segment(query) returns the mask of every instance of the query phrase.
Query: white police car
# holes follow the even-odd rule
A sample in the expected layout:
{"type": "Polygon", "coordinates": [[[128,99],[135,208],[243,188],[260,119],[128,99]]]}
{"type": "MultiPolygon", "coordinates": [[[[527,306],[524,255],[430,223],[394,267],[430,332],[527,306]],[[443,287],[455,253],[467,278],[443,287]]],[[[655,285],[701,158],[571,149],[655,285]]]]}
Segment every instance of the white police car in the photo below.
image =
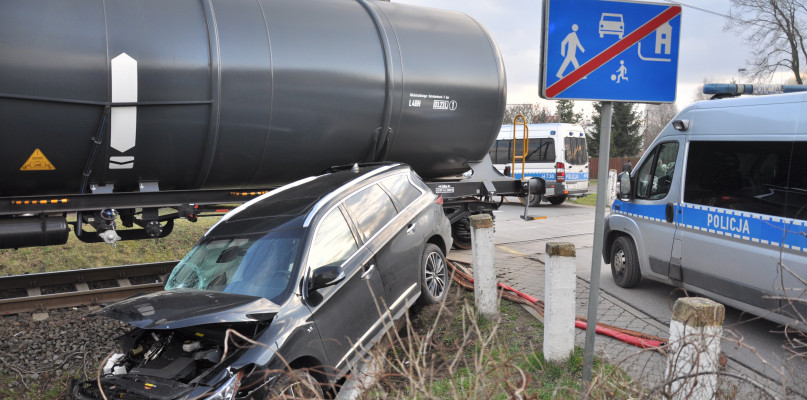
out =
{"type": "MultiPolygon", "coordinates": [[[[620,287],[634,287],[644,277],[695,291],[729,305],[780,323],[800,322],[802,330],[807,317],[807,188],[807,92],[698,102],[684,109],[665,128],[649,148],[631,174],[620,174],[617,185],[618,196],[605,223],[603,257],[610,263],[614,280],[620,287]]],[[[733,94],[753,91],[746,85],[735,85],[733,94]]]]}

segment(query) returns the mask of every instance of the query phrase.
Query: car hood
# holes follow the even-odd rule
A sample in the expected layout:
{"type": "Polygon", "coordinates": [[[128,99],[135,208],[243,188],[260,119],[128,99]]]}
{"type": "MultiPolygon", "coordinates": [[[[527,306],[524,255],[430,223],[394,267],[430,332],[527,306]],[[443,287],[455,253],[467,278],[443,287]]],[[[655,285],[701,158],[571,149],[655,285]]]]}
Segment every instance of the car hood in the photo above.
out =
{"type": "Polygon", "coordinates": [[[173,289],[134,297],[114,303],[91,314],[117,319],[143,329],[176,329],[190,326],[223,323],[268,321],[279,311],[279,306],[266,298],[238,294],[188,289],[173,289]]]}

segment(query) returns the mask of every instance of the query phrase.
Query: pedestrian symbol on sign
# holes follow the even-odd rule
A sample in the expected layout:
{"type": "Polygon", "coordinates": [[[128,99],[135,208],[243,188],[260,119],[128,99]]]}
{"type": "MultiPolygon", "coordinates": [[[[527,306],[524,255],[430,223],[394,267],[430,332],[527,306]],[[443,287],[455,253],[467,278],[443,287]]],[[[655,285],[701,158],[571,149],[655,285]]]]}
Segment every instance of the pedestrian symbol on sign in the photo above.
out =
{"type": "Polygon", "coordinates": [[[578,24],[572,24],[572,32],[567,35],[561,44],[561,56],[566,56],[561,66],[556,75],[559,79],[565,75],[563,73],[570,62],[574,65],[575,69],[579,68],[579,64],[576,58],[576,52],[579,47],[581,52],[585,52],[585,50],[580,42],[576,33],[578,30],[578,24]]]}

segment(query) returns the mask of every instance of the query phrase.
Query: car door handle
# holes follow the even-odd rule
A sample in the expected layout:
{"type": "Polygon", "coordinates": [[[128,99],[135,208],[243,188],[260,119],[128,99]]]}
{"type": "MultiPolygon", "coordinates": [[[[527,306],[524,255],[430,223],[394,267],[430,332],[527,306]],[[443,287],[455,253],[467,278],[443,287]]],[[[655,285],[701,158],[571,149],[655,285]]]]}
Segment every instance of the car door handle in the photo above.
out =
{"type": "Polygon", "coordinates": [[[674,219],[674,207],[673,203],[667,203],[666,205],[665,214],[667,222],[673,223],[674,219]]]}
{"type": "Polygon", "coordinates": [[[412,223],[408,225],[406,231],[407,234],[412,234],[415,230],[417,224],[416,223],[412,223]]]}
{"type": "Polygon", "coordinates": [[[361,275],[361,279],[365,280],[369,279],[370,275],[375,268],[375,264],[371,264],[370,266],[366,268],[365,272],[361,275]]]}

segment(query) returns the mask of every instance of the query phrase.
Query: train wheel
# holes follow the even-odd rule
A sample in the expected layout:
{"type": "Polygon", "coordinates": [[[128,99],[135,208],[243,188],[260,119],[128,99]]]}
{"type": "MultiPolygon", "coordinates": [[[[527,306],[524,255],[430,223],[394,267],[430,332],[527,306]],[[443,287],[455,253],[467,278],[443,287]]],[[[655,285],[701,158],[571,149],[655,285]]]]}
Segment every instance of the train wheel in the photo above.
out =
{"type": "Polygon", "coordinates": [[[470,218],[462,218],[454,223],[452,225],[452,229],[453,247],[460,249],[471,249],[472,245],[471,237],[471,233],[470,218]]]}

